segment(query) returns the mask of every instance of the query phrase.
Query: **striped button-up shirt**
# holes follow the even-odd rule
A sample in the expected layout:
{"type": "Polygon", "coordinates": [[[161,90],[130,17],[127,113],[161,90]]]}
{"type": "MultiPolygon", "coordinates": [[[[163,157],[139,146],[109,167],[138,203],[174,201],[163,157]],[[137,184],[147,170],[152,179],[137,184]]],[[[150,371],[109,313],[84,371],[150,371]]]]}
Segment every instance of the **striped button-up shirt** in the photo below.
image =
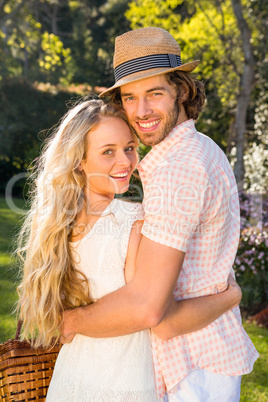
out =
{"type": "MultiPolygon", "coordinates": [[[[144,198],[143,202],[145,217],[142,234],[153,241],[185,252],[185,260],[174,291],[174,296],[176,300],[218,293],[226,289],[228,276],[232,268],[238,245],[240,232],[240,219],[238,193],[235,179],[230,165],[223,151],[208,137],[196,131],[193,120],[188,120],[174,128],[168,136],[151,150],[140,163],[138,167],[144,190],[144,198]]],[[[258,353],[242,326],[239,308],[237,307],[227,312],[204,329],[166,341],[161,340],[152,331],[152,345],[158,394],[161,398],[166,390],[170,390],[193,369],[206,369],[217,373],[229,375],[239,375],[249,373],[252,369],[258,353]]]]}

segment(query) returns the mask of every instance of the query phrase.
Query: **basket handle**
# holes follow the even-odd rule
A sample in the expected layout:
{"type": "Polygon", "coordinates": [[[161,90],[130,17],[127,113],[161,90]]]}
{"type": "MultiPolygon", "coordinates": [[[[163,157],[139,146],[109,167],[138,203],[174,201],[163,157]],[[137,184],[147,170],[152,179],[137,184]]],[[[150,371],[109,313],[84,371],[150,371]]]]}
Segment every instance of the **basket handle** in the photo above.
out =
{"type": "Polygon", "coordinates": [[[15,339],[15,340],[19,340],[20,339],[20,335],[23,322],[20,318],[18,321],[16,332],[15,339]]]}

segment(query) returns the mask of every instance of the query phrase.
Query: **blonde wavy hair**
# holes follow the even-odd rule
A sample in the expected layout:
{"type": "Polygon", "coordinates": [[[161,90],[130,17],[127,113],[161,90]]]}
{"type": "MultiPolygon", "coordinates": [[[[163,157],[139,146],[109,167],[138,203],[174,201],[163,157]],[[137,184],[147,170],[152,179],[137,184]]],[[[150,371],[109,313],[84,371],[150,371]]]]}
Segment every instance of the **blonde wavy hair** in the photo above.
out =
{"type": "Polygon", "coordinates": [[[22,280],[18,288],[19,297],[18,308],[20,318],[23,322],[22,338],[30,340],[35,338],[34,346],[47,346],[58,340],[60,335],[58,330],[61,323],[63,310],[89,304],[93,301],[89,297],[89,285],[86,277],[75,268],[69,244],[69,237],[78,212],[83,208],[84,202],[83,189],[86,183],[85,174],[78,169],[81,162],[86,156],[86,140],[88,132],[99,124],[104,117],[118,117],[127,122],[127,117],[121,108],[111,104],[107,104],[100,100],[79,101],[80,102],[66,113],[55,128],[35,166],[32,182],[33,186],[30,197],[30,209],[20,232],[18,240],[18,253],[22,260],[22,280]]]}

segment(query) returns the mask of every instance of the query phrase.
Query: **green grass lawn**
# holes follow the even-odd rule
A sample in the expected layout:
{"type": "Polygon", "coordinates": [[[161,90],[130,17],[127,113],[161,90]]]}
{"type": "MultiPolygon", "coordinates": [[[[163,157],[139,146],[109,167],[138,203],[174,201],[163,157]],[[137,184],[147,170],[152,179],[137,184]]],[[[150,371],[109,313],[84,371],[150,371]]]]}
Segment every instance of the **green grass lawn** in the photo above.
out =
{"type": "Polygon", "coordinates": [[[268,402],[268,330],[264,328],[261,328],[255,325],[244,322],[244,327],[247,332],[260,355],[259,359],[255,363],[253,372],[248,375],[243,376],[242,381],[241,402],[268,402]]]}
{"type": "MultiPolygon", "coordinates": [[[[12,315],[17,298],[16,288],[18,280],[18,270],[14,258],[12,258],[12,251],[14,250],[16,234],[18,230],[20,220],[23,216],[23,214],[19,214],[12,211],[7,205],[4,198],[0,198],[0,343],[8,339],[14,335],[16,327],[16,319],[14,315],[12,315]]],[[[23,200],[14,200],[15,205],[20,209],[22,209],[24,204],[23,200]]]]}
{"type": "MultiPolygon", "coordinates": [[[[15,262],[11,255],[16,234],[19,226],[19,222],[23,215],[14,212],[9,209],[4,199],[0,197],[0,342],[3,342],[10,338],[14,337],[16,329],[16,318],[14,314],[12,315],[17,298],[16,287],[18,283],[18,270],[15,262]]],[[[252,340],[260,355],[260,357],[255,364],[253,372],[251,374],[243,376],[242,383],[241,402],[268,402],[268,330],[260,328],[255,325],[244,322],[244,327],[252,340]]],[[[21,200],[15,200],[16,207],[23,208],[24,202],[21,200]]]]}

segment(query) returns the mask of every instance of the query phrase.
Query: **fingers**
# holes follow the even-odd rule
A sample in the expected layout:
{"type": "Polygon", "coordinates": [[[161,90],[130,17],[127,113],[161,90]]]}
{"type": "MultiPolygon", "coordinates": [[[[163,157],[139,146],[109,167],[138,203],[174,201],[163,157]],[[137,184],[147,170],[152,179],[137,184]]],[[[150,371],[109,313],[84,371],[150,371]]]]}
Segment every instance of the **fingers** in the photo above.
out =
{"type": "Polygon", "coordinates": [[[234,278],[231,274],[229,274],[228,281],[228,291],[230,291],[234,298],[234,307],[236,307],[240,304],[242,297],[242,292],[240,287],[234,278]]]}
{"type": "Polygon", "coordinates": [[[228,277],[228,284],[229,286],[233,286],[237,285],[237,283],[235,279],[234,278],[231,273],[230,273],[228,277]]]}

